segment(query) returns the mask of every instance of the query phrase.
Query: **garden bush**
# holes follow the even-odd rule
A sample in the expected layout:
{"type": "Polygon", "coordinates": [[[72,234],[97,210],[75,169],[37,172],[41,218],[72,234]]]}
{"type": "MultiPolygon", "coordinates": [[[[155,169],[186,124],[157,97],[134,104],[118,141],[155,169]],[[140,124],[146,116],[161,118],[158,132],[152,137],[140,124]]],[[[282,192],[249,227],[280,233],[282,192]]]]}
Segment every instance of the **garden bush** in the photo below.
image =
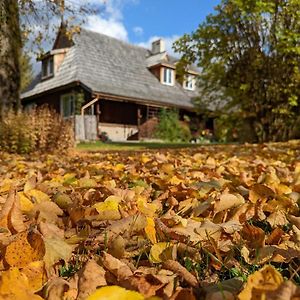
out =
{"type": "Polygon", "coordinates": [[[70,121],[66,121],[57,113],[53,110],[45,106],[39,108],[33,109],[28,112],[24,111],[16,113],[12,111],[7,113],[4,119],[0,121],[0,150],[12,153],[17,153],[24,154],[38,151],[50,153],[60,152],[64,152],[74,145],[74,135],[72,123],[70,121]]]}
{"type": "Polygon", "coordinates": [[[164,140],[174,142],[189,142],[192,137],[189,126],[185,123],[180,121],[179,119],[179,115],[177,110],[172,110],[162,109],[159,115],[159,121],[156,127],[155,133],[155,137],[164,140]]]}

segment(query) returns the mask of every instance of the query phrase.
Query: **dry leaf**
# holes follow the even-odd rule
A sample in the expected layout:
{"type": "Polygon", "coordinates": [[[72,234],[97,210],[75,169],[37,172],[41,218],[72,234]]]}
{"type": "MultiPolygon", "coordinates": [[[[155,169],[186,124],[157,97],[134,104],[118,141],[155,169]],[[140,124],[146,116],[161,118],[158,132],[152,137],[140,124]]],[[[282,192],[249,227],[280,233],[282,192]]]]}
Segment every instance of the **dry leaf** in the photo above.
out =
{"type": "Polygon", "coordinates": [[[26,195],[31,198],[34,203],[40,203],[46,201],[50,201],[50,197],[45,193],[39,190],[35,189],[28,190],[30,191],[25,192],[25,196],[26,195]]]}
{"type": "Polygon", "coordinates": [[[155,224],[154,220],[151,218],[147,217],[147,226],[145,228],[145,232],[147,237],[151,242],[153,244],[157,243],[156,233],[155,224]]]}
{"type": "Polygon", "coordinates": [[[58,207],[58,205],[53,202],[47,201],[43,202],[42,202],[35,205],[32,211],[32,212],[34,215],[38,215],[38,222],[44,222],[53,223],[57,223],[59,219],[60,218],[58,217],[63,215],[63,211],[58,207]]]}
{"type": "Polygon", "coordinates": [[[54,265],[54,264],[60,260],[64,260],[66,263],[71,256],[74,247],[68,244],[62,239],[58,237],[43,237],[45,245],[45,253],[44,260],[46,268],[48,269],[54,265]]]}
{"type": "Polygon", "coordinates": [[[152,246],[150,250],[149,260],[153,263],[160,263],[166,260],[171,259],[176,259],[176,248],[170,243],[164,242],[160,242],[153,245],[152,246]]]}
{"type": "Polygon", "coordinates": [[[47,282],[48,279],[46,274],[45,265],[44,261],[35,261],[31,263],[30,263],[24,268],[22,269],[22,273],[26,275],[28,279],[30,289],[35,292],[39,291],[47,282]]]}
{"type": "Polygon", "coordinates": [[[15,190],[10,190],[9,194],[3,208],[2,209],[0,215],[0,227],[3,227],[8,229],[13,233],[17,233],[26,230],[26,227],[23,221],[23,217],[20,206],[20,202],[18,194],[15,190]]]}
{"type": "Polygon", "coordinates": [[[216,213],[233,208],[241,205],[246,202],[245,201],[244,199],[241,195],[237,194],[233,194],[225,193],[221,195],[219,201],[216,202],[214,206],[215,208],[215,213],[216,213]]]}
{"type": "Polygon", "coordinates": [[[8,245],[5,250],[4,260],[9,266],[23,268],[21,267],[26,267],[29,263],[42,260],[44,256],[45,252],[45,247],[44,242],[40,234],[25,231],[21,233],[16,236],[15,240],[8,245]]]}
{"type": "Polygon", "coordinates": [[[13,267],[6,271],[1,274],[0,287],[0,299],[17,300],[42,300],[41,296],[35,295],[29,284],[29,280],[26,275],[20,272],[17,268],[13,267]]]}
{"type": "Polygon", "coordinates": [[[243,291],[239,294],[238,298],[241,300],[268,299],[265,294],[269,291],[273,291],[277,290],[282,283],[283,279],[281,275],[274,267],[268,265],[257,271],[249,276],[245,287],[243,291]]]}
{"type": "Polygon", "coordinates": [[[110,271],[113,275],[117,277],[117,281],[118,280],[126,279],[133,274],[130,268],[124,263],[120,261],[120,260],[105,252],[104,251],[102,258],[102,263],[105,268],[110,271]]]}
{"type": "Polygon", "coordinates": [[[78,300],[84,300],[95,291],[98,287],[107,285],[105,278],[105,270],[93,260],[89,260],[78,274],[79,278],[78,283],[78,300]]]}

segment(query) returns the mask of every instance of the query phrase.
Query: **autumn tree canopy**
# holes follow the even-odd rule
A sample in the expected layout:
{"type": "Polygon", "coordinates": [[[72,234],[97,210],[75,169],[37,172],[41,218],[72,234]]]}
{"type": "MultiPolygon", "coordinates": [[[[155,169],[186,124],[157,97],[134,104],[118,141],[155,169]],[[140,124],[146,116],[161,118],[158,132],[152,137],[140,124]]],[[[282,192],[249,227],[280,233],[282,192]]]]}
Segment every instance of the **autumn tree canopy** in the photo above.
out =
{"type": "Polygon", "coordinates": [[[20,60],[21,50],[25,41],[31,41],[37,45],[41,45],[41,41],[47,38],[51,32],[55,29],[54,25],[56,20],[62,16],[64,16],[66,22],[70,23],[70,31],[76,28],[76,24],[80,23],[84,18],[85,13],[92,10],[87,2],[81,5],[70,0],[44,0],[40,1],[28,0],[4,0],[0,2],[0,96],[0,118],[4,115],[6,111],[12,108],[18,109],[20,106],[20,88],[21,84],[20,75],[20,60]]]}
{"type": "Polygon", "coordinates": [[[227,111],[238,120],[242,120],[250,125],[258,141],[279,140],[285,140],[294,136],[299,126],[300,62],[300,2],[296,0],[223,0],[215,9],[215,13],[208,15],[206,19],[194,32],[185,35],[175,43],[174,47],[176,51],[182,54],[181,67],[193,63],[197,63],[202,72],[199,79],[201,90],[199,105],[206,101],[213,101],[220,100],[220,94],[216,91],[222,91],[222,96],[226,106],[222,110],[222,115],[227,111]]]}

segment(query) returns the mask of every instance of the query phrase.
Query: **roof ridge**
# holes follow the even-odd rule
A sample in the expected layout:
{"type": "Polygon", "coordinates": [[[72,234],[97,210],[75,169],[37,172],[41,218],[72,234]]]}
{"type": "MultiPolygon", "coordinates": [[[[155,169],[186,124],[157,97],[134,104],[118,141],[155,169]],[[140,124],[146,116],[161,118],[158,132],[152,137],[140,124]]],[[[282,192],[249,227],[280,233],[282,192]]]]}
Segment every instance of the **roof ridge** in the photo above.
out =
{"type": "Polygon", "coordinates": [[[146,48],[142,46],[136,45],[138,44],[133,44],[127,41],[122,40],[115,37],[110,36],[106,34],[102,33],[89,29],[81,27],[81,31],[85,31],[88,32],[102,36],[106,37],[113,40],[117,41],[127,46],[128,46],[145,50],[149,51],[151,54],[151,49],[146,48]]]}

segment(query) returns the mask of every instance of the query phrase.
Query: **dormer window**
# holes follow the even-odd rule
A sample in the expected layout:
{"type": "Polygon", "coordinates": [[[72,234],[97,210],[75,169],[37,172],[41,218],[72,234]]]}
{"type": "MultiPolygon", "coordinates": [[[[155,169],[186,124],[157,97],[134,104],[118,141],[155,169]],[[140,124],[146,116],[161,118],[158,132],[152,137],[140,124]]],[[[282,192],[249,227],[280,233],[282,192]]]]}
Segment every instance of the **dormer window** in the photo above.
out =
{"type": "Polygon", "coordinates": [[[195,77],[194,75],[190,75],[190,74],[186,76],[183,84],[185,89],[190,90],[195,90],[195,77]]]}
{"type": "Polygon", "coordinates": [[[168,85],[174,85],[174,71],[173,69],[164,67],[163,70],[163,74],[162,83],[168,85]]]}
{"type": "Polygon", "coordinates": [[[48,58],[47,58],[42,61],[42,79],[50,77],[54,75],[54,65],[53,56],[52,56],[48,58]]]}

